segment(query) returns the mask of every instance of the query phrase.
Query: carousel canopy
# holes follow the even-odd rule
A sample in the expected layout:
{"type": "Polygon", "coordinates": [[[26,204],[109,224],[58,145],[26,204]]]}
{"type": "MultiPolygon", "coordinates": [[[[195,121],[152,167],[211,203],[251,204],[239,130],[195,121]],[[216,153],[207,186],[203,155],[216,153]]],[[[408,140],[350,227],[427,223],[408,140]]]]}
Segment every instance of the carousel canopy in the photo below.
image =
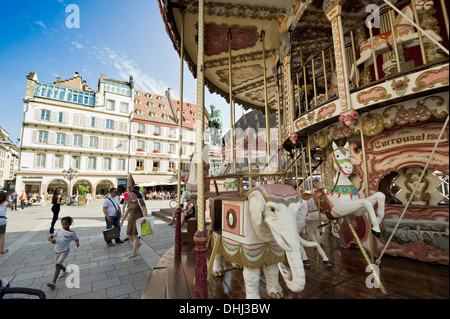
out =
{"type": "MultiPolygon", "coordinates": [[[[266,56],[266,72],[269,112],[275,112],[277,107],[276,99],[277,95],[277,68],[280,64],[280,47],[285,41],[284,35],[291,37],[292,65],[294,69],[293,74],[299,73],[301,63],[300,58],[300,44],[304,61],[332,43],[332,33],[330,23],[326,17],[323,9],[327,7],[331,1],[315,0],[209,0],[205,2],[204,54],[205,84],[212,92],[220,94],[229,102],[229,49],[228,34],[231,33],[232,89],[234,101],[248,108],[263,110],[265,106],[262,33],[264,36],[264,49],[266,56]]],[[[185,59],[192,73],[196,76],[198,22],[198,0],[160,0],[159,3],[167,31],[177,51],[181,53],[181,31],[183,12],[185,17],[184,32],[185,59]]],[[[365,8],[370,1],[343,0],[344,29],[352,28],[366,16],[365,8]]]]}

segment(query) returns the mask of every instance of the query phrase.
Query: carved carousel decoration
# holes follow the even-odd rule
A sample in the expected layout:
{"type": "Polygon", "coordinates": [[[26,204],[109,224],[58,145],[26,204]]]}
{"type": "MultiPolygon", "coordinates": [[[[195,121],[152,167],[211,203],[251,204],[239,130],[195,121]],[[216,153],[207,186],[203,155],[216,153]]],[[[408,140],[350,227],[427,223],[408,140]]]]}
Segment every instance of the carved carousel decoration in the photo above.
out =
{"type": "MultiPolygon", "coordinates": [[[[449,27],[446,2],[415,0],[392,1],[320,0],[241,1],[237,0],[158,0],[168,35],[181,58],[181,95],[183,91],[183,66],[184,60],[197,80],[196,156],[192,159],[187,192],[177,198],[193,197],[197,206],[195,298],[208,298],[208,282],[210,275],[223,276],[225,262],[243,269],[246,298],[259,298],[260,268],[265,275],[267,295],[273,298],[282,298],[284,294],[278,280],[280,273],[290,291],[302,292],[308,284],[304,274],[309,261],[304,247],[317,249],[326,268],[334,266],[316,237],[318,231],[329,230],[330,235],[339,239],[342,247],[357,245],[382,295],[390,294],[379,277],[378,269],[384,253],[448,265],[448,222],[449,65],[448,60],[449,27]],[[221,140],[222,124],[219,110],[214,105],[211,123],[204,124],[204,87],[224,97],[229,106],[231,130],[221,140]],[[204,162],[210,152],[220,159],[220,168],[213,173],[204,162]],[[251,112],[238,121],[234,118],[236,104],[251,112]],[[204,145],[204,127],[211,129],[213,143],[204,145]],[[205,227],[205,213],[208,209],[212,220],[210,230],[205,227]],[[209,262],[206,254],[210,247],[211,251],[209,262]]],[[[175,254],[181,254],[181,245],[176,243],[175,254]]],[[[176,232],[181,229],[178,214],[176,232]]]]}

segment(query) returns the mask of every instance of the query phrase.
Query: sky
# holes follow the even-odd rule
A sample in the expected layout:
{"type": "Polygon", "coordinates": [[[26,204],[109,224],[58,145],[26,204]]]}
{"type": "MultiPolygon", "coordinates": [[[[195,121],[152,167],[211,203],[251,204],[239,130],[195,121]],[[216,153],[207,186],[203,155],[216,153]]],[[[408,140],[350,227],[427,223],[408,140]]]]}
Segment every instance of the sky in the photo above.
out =
{"type": "MultiPolygon", "coordinates": [[[[72,77],[77,71],[92,89],[97,90],[99,77],[103,74],[108,78],[127,81],[132,74],[136,89],[161,95],[170,87],[174,99],[180,99],[180,60],[166,32],[157,1],[153,0],[24,0],[6,1],[2,0],[0,4],[0,84],[2,91],[0,102],[0,126],[7,131],[13,143],[20,138],[23,114],[23,100],[25,96],[27,81],[26,76],[31,72],[37,73],[39,81],[54,83],[57,76],[64,80],[72,77]],[[77,20],[72,19],[75,13],[72,4],[79,8],[79,26],[72,27],[77,20]]],[[[229,104],[217,94],[211,94],[205,87],[205,105],[209,113],[211,104],[215,104],[222,112],[225,133],[229,127],[229,104]]],[[[196,82],[185,63],[184,70],[184,87],[183,100],[197,105],[196,82]]],[[[242,108],[236,106],[236,120],[242,116],[242,108]]]]}

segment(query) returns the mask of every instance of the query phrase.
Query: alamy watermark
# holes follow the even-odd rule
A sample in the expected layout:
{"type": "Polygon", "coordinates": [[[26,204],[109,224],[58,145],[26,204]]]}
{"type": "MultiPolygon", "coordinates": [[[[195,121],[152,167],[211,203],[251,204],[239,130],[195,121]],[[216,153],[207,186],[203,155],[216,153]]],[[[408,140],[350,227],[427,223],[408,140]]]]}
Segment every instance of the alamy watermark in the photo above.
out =
{"type": "Polygon", "coordinates": [[[366,282],[365,280],[366,287],[370,289],[375,288],[380,288],[379,279],[380,281],[380,273],[378,265],[374,264],[370,264],[372,265],[368,265],[365,270],[366,273],[371,273],[370,275],[366,277],[366,282]]]}
{"type": "Polygon", "coordinates": [[[70,4],[66,6],[65,12],[70,14],[66,17],[66,27],[70,29],[73,28],[80,28],[80,10],[78,5],[74,4],[70,4]]]}
{"type": "Polygon", "coordinates": [[[65,283],[66,287],[70,289],[76,288],[80,288],[80,269],[78,265],[72,264],[68,264],[66,268],[66,271],[68,274],[66,278],[65,283]]]}
{"type": "MultiPolygon", "coordinates": [[[[365,24],[367,28],[379,28],[380,26],[380,10],[388,6],[387,4],[383,3],[382,5],[370,4],[366,6],[366,8],[365,12],[370,13],[366,18],[365,20],[365,24]]],[[[394,4],[398,1],[392,0],[391,3],[394,4]]]]}

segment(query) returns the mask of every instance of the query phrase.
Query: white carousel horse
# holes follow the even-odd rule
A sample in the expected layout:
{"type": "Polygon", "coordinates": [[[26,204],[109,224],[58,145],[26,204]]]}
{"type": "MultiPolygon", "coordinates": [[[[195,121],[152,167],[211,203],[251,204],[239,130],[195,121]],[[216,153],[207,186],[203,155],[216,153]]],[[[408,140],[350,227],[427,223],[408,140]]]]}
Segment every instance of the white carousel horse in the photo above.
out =
{"type": "MultiPolygon", "coordinates": [[[[318,251],[326,265],[330,265],[329,260],[314,234],[315,229],[320,225],[320,221],[326,222],[332,220],[351,215],[360,216],[367,211],[372,224],[372,232],[374,236],[379,237],[381,233],[380,225],[384,216],[385,206],[385,196],[382,192],[378,192],[366,198],[361,198],[357,188],[353,184],[349,178],[353,171],[353,166],[350,161],[351,156],[348,150],[349,145],[347,141],[344,147],[339,147],[333,142],[333,151],[327,159],[332,162],[334,168],[337,172],[334,178],[334,186],[326,186],[323,190],[323,196],[326,196],[331,206],[331,213],[323,214],[318,211],[315,203],[311,201],[313,199],[306,200],[308,205],[308,211],[305,221],[305,225],[299,225],[299,232],[308,227],[307,232],[311,240],[317,244],[318,251]],[[374,207],[377,203],[377,212],[375,213],[374,207]]],[[[305,209],[300,208],[299,214],[305,214],[305,209]]],[[[302,254],[306,259],[306,253],[303,249],[302,254]]]]}
{"type": "MultiPolygon", "coordinates": [[[[418,45],[418,33],[414,31],[414,28],[409,21],[399,14],[394,21],[397,35],[396,40],[397,45],[401,44],[404,49],[418,45]]],[[[372,37],[375,48],[375,53],[378,55],[393,50],[393,37],[392,30],[372,37]]],[[[360,47],[360,57],[356,62],[357,66],[364,63],[364,68],[373,63],[372,48],[370,37],[362,43],[360,47]]],[[[420,0],[416,0],[415,3],[416,10],[418,13],[428,11],[434,7],[433,1],[420,0]]],[[[412,4],[410,4],[401,10],[402,13],[412,21],[414,21],[414,14],[412,4]]],[[[425,31],[437,41],[442,41],[443,39],[432,30],[427,30],[425,31]]],[[[353,63],[351,70],[350,79],[353,79],[355,72],[355,66],[353,63]]],[[[428,37],[424,37],[425,42],[429,41],[428,37]]]]}

